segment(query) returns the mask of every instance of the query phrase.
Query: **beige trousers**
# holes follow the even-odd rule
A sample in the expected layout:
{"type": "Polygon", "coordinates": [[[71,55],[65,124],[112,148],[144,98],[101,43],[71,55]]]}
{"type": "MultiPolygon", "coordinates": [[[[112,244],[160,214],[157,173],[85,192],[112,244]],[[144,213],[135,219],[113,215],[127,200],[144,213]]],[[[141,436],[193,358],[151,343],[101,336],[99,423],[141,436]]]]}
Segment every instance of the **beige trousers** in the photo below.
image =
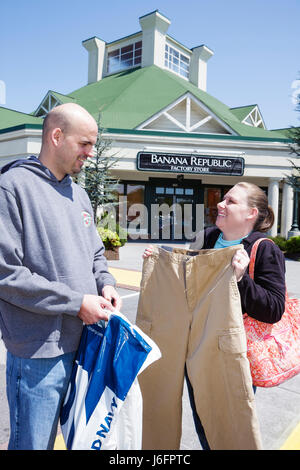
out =
{"type": "Polygon", "coordinates": [[[238,245],[223,249],[197,251],[196,256],[192,256],[190,251],[182,249],[175,249],[171,252],[155,247],[153,254],[144,261],[137,318],[137,325],[156,342],[162,352],[162,358],[145,370],[139,377],[139,381],[143,397],[143,449],[179,449],[181,436],[182,400],[185,363],[194,394],[196,407],[211,449],[261,449],[259,425],[257,418],[250,369],[246,354],[247,349],[238,288],[231,264],[233,253],[242,246],[238,245]]]}

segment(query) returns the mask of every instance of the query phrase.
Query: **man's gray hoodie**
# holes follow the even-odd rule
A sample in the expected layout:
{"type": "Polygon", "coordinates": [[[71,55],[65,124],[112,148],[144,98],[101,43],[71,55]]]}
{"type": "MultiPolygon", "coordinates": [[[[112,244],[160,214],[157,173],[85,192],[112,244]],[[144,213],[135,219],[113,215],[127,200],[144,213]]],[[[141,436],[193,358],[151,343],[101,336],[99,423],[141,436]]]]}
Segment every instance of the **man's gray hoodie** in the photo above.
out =
{"type": "Polygon", "coordinates": [[[77,315],[80,309],[84,294],[92,294],[101,295],[104,284],[115,285],[114,278],[109,274],[105,257],[103,243],[98,235],[93,221],[91,204],[86,192],[67,176],[60,182],[35,156],[28,159],[18,160],[2,168],[0,180],[0,327],[6,348],[14,355],[27,358],[52,357],[76,350],[78,345],[82,329],[82,322],[77,315]]]}

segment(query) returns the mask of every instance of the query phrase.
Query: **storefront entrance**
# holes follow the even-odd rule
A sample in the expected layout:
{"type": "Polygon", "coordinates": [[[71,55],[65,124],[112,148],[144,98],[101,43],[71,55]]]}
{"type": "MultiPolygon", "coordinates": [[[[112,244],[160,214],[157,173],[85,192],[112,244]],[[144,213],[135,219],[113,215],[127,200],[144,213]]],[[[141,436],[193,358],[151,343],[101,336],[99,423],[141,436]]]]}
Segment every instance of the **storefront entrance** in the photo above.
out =
{"type": "Polygon", "coordinates": [[[150,234],[152,240],[163,240],[178,241],[190,239],[191,233],[195,231],[197,224],[197,215],[201,216],[201,207],[199,207],[203,202],[203,189],[200,182],[186,182],[175,180],[168,181],[155,179],[154,181],[150,181],[148,188],[148,207],[150,234]]]}
{"type": "Polygon", "coordinates": [[[231,186],[217,185],[202,185],[200,180],[191,180],[176,178],[150,178],[149,181],[124,181],[119,184],[116,192],[120,202],[121,197],[126,200],[127,215],[126,220],[129,240],[138,240],[187,241],[191,239],[190,235],[204,228],[215,224],[217,213],[217,206],[231,186]]]}

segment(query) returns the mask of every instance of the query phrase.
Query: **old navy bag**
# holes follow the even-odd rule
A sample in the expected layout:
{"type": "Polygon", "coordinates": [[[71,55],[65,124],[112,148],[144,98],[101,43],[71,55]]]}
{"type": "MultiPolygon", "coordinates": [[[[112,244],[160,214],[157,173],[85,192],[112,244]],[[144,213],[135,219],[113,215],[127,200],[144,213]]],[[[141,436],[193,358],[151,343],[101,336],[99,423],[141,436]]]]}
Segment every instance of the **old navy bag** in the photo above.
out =
{"type": "Polygon", "coordinates": [[[135,325],[131,324],[127,318],[119,312],[113,312],[110,317],[107,326],[103,320],[97,324],[84,326],[69,385],[60,416],[62,433],[68,450],[140,450],[142,445],[142,397],[137,377],[148,366],[161,357],[160,351],[156,344],[135,325]]]}
{"type": "MultiPolygon", "coordinates": [[[[299,299],[290,299],[286,290],[285,311],[280,321],[274,324],[263,323],[245,314],[244,315],[244,324],[246,332],[247,342],[247,356],[249,361],[253,381],[253,385],[261,387],[272,387],[282,383],[300,372],[300,303],[299,299]]],[[[256,254],[260,242],[267,240],[273,243],[272,239],[262,238],[255,242],[251,251],[249,267],[249,275],[254,280],[254,270],[256,254]]]]}

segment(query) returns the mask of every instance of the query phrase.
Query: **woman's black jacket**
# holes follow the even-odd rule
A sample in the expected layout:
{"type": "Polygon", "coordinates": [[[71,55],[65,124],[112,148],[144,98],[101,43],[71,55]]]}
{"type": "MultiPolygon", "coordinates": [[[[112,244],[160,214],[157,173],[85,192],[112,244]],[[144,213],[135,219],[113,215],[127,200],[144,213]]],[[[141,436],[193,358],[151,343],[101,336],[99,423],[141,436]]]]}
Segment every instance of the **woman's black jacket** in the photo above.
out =
{"type": "MultiPolygon", "coordinates": [[[[248,268],[242,279],[238,282],[238,286],[241,298],[242,312],[260,321],[268,323],[275,323],[280,320],[285,308],[285,294],[286,290],[285,281],[285,261],[283,253],[275,244],[268,241],[262,241],[257,250],[253,281],[250,277],[248,268]]],[[[209,249],[213,248],[221,231],[215,227],[208,227],[204,233],[204,242],[203,249],[209,249]]],[[[267,236],[260,232],[251,232],[242,242],[250,258],[251,249],[255,241],[260,238],[264,238],[267,236]]]]}

